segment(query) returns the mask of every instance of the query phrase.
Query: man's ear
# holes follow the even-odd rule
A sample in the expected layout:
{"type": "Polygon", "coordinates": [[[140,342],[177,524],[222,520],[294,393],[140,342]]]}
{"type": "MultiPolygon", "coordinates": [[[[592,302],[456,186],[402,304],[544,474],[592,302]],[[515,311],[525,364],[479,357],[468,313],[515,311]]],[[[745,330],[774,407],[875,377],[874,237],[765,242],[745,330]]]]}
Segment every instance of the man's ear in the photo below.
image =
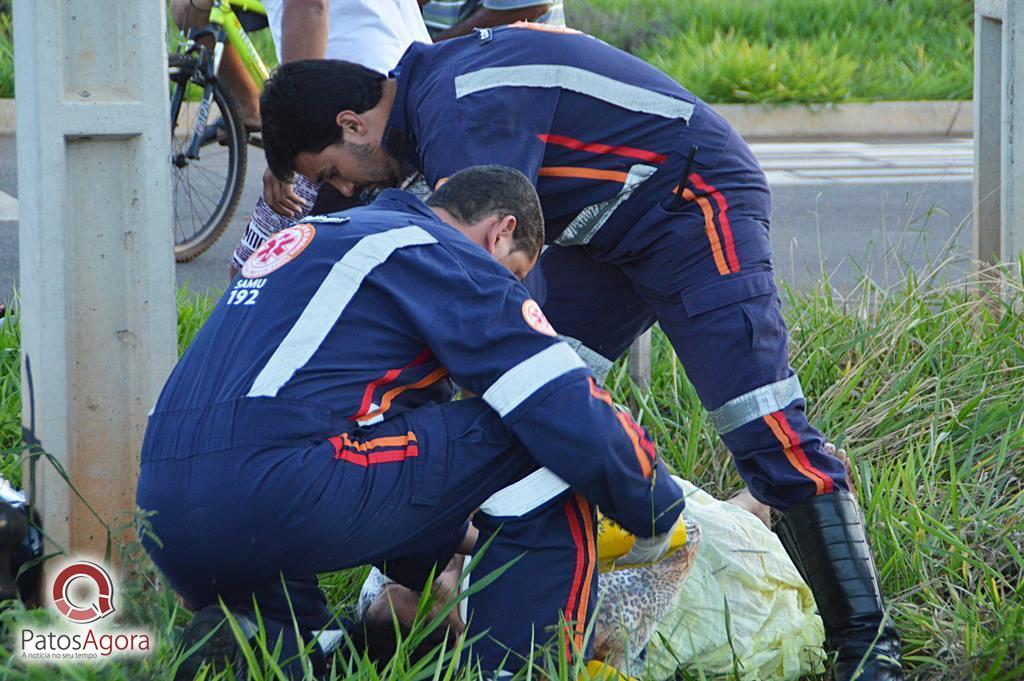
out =
{"type": "Polygon", "coordinates": [[[338,127],[342,129],[344,138],[349,141],[358,141],[367,134],[367,127],[366,123],[360,115],[350,110],[344,110],[336,113],[336,123],[338,127]]]}
{"type": "Polygon", "coordinates": [[[517,223],[516,217],[512,215],[505,215],[503,216],[491,218],[491,224],[488,226],[486,234],[486,246],[489,253],[494,254],[498,244],[504,240],[508,240],[510,246],[513,239],[517,223]]]}

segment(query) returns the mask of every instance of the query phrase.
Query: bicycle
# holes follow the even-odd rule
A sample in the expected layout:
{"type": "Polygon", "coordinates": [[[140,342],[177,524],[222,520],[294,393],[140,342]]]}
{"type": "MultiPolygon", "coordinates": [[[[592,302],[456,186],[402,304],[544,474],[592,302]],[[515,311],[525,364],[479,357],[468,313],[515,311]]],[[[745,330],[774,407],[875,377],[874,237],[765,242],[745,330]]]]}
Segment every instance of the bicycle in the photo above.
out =
{"type": "Polygon", "coordinates": [[[174,216],[175,258],[177,262],[188,262],[210,248],[228,227],[241,198],[247,163],[247,144],[262,145],[248,134],[235,96],[216,76],[226,43],[234,47],[257,84],[261,86],[269,76],[269,70],[246,32],[267,27],[266,12],[260,0],[213,0],[208,26],[188,28],[175,52],[169,55],[169,75],[171,86],[172,171],[174,175],[174,216]],[[208,133],[210,119],[217,114],[223,122],[212,134],[208,133]],[[208,37],[214,40],[212,50],[198,41],[208,37]]]}

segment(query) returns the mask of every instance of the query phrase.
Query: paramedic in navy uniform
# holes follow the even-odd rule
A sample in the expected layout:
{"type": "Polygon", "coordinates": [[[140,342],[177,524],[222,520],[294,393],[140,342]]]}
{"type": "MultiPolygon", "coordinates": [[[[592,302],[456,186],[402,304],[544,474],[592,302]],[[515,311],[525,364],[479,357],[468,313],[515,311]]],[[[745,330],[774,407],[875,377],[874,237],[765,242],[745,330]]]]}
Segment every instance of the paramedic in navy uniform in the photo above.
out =
{"type": "Polygon", "coordinates": [[[526,281],[554,328],[581,345],[578,351],[614,361],[656,320],[668,336],[745,482],[756,499],[783,512],[778,535],[814,592],[832,648],[839,652],[833,675],[847,681],[865,658],[862,680],[901,678],[899,637],[886,612],[859,507],[841,462],[825,450],[823,435],[808,422],[800,382],[788,362],[788,337],[773,276],[769,238],[771,195],[764,175],[743,139],[708,105],[657,69],[588,35],[524,22],[433,45],[412,44],[388,79],[346,62],[299,62],[283,65],[266,86],[261,99],[266,155],[271,171],[283,180],[296,171],[350,194],[366,188],[397,184],[412,168],[423,173],[432,188],[461,168],[490,162],[514,166],[535,182],[543,210],[548,247],[540,261],[541,276],[526,281]]]}
{"type": "MultiPolygon", "coordinates": [[[[247,262],[165,384],[146,431],[137,496],[138,507],[154,513],[146,548],[173,588],[199,611],[185,639],[188,648],[221,621],[218,597],[245,619],[257,602],[264,625],[294,648],[290,609],[313,649],[325,655],[338,638],[315,575],[372,562],[402,584],[421,589],[431,569],[443,568],[463,540],[471,513],[485,549],[476,578],[514,562],[495,583],[470,597],[471,634],[489,631],[472,649],[485,670],[504,666],[515,671],[565,616],[574,629],[560,639],[585,656],[583,633],[596,601],[595,504],[641,539],[624,563],[648,563],[663,554],[682,507],[681,492],[659,462],[645,431],[617,408],[570,346],[560,340],[519,279],[529,271],[541,250],[543,223],[538,199],[529,179],[509,167],[486,166],[458,172],[424,204],[408,192],[387,189],[373,204],[328,217],[310,218],[273,236],[247,262]],[[480,397],[451,402],[455,383],[480,397]]],[[[233,656],[231,633],[226,627],[206,645],[205,657],[233,656]]]]}

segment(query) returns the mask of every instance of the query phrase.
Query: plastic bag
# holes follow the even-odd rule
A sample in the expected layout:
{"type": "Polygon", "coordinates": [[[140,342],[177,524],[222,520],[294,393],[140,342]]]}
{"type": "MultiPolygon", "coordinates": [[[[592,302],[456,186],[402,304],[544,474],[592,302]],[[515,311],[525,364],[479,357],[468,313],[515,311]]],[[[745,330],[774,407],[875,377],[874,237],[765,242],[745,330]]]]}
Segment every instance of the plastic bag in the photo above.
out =
{"type": "Polygon", "coordinates": [[[810,590],[803,581],[775,534],[748,511],[718,500],[678,477],[686,496],[686,515],[701,527],[702,540],[695,563],[668,611],[661,617],[647,650],[647,677],[661,680],[672,678],[678,668],[701,669],[707,674],[725,674],[744,680],[789,680],[822,670],[824,630],[810,590]]]}

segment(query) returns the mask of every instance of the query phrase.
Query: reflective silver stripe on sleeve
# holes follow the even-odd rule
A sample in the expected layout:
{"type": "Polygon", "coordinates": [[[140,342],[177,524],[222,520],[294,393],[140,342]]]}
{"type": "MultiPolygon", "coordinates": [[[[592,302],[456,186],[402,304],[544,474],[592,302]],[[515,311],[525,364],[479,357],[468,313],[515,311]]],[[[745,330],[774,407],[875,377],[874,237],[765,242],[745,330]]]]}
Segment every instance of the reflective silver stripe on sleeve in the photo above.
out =
{"type": "Polygon", "coordinates": [[[320,346],[368,275],[395,251],[405,247],[436,243],[436,239],[420,227],[412,225],[364,237],[334,265],[293,326],[258,375],[248,393],[249,397],[274,396],[296,371],[305,365],[320,346]]]}
{"type": "Polygon", "coordinates": [[[565,342],[577,353],[587,366],[593,373],[599,384],[602,386],[613,365],[613,362],[584,344],[578,339],[568,336],[558,335],[559,339],[565,342]]]}
{"type": "Polygon", "coordinates": [[[782,409],[798,399],[803,399],[803,392],[798,378],[795,374],[789,378],[759,388],[733,399],[710,413],[711,420],[719,434],[725,434],[734,430],[745,424],[782,409]]]}
{"type": "Polygon", "coordinates": [[[569,372],[586,366],[581,358],[565,343],[559,342],[521,362],[506,372],[486,390],[482,397],[489,405],[503,417],[507,415],[539,389],[553,380],[569,372]]]}
{"type": "Polygon", "coordinates": [[[522,87],[561,88],[589,96],[628,110],[671,118],[689,119],[692,115],[695,104],[613,79],[581,68],[555,64],[528,64],[504,67],[490,67],[460,75],[455,78],[456,98],[499,87],[522,87]]]}
{"type": "Polygon", "coordinates": [[[555,244],[566,246],[583,245],[588,244],[604,225],[619,206],[627,200],[639,186],[656,172],[657,167],[641,164],[630,167],[625,183],[617,195],[606,201],[588,206],[581,210],[556,239],[555,244]]]}
{"type": "Polygon", "coordinates": [[[569,485],[547,468],[542,468],[492,495],[480,507],[480,511],[492,517],[519,517],[546,503],[568,489],[569,485]]]}

